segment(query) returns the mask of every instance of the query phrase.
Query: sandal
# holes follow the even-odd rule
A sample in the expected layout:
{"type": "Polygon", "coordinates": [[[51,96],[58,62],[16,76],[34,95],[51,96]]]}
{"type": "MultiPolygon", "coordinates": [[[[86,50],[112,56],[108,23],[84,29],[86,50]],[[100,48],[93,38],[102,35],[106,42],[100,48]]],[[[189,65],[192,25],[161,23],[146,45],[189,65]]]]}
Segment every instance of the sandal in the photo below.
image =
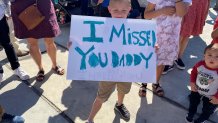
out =
{"type": "Polygon", "coordinates": [[[162,97],[164,96],[164,91],[162,87],[158,84],[152,84],[153,90],[154,93],[159,96],[162,97]]]}
{"type": "Polygon", "coordinates": [[[51,68],[59,75],[64,75],[64,69],[59,66],[54,67],[56,68],[51,68]]]}
{"type": "Polygon", "coordinates": [[[44,70],[40,70],[37,74],[36,79],[38,81],[43,81],[45,77],[44,72],[44,70]]]}
{"type": "Polygon", "coordinates": [[[145,84],[143,83],[140,88],[139,91],[139,93],[138,93],[140,97],[146,97],[146,92],[147,84],[145,84]]]}

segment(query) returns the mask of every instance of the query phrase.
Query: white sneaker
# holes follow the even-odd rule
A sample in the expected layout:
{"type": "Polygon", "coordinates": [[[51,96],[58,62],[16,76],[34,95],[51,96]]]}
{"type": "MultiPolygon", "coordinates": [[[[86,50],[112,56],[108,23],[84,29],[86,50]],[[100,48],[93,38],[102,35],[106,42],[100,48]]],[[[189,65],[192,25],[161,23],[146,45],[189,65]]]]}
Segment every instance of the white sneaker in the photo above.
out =
{"type": "Polygon", "coordinates": [[[1,86],[1,82],[3,81],[3,73],[0,73],[0,84],[1,86]]]}
{"type": "Polygon", "coordinates": [[[21,80],[28,80],[30,78],[28,74],[23,70],[19,67],[18,68],[14,70],[14,74],[18,76],[21,80]]]}

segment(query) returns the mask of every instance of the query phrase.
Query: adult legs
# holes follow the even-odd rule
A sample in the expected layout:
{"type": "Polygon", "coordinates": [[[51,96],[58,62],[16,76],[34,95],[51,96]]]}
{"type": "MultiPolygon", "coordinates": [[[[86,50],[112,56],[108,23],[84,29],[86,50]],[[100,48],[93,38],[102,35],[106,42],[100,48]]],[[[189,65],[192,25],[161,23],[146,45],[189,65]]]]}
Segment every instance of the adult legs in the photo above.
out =
{"type": "Polygon", "coordinates": [[[45,38],[44,41],[45,39],[45,44],[47,51],[48,54],[52,62],[52,68],[55,68],[57,66],[56,57],[56,53],[57,49],[55,44],[53,38],[45,38]]]}
{"type": "Polygon", "coordinates": [[[41,58],[41,54],[38,44],[38,40],[33,38],[28,38],[27,41],[28,41],[30,53],[33,59],[37,65],[37,66],[39,70],[43,70],[42,62],[41,58]]]}
{"type": "Polygon", "coordinates": [[[178,58],[181,58],[184,53],[185,50],[188,44],[189,38],[188,36],[180,36],[180,40],[179,44],[180,42],[179,47],[179,51],[178,58]]]}
{"type": "Polygon", "coordinates": [[[7,21],[9,26],[10,34],[10,38],[12,45],[13,43],[14,49],[18,57],[24,56],[29,54],[29,52],[28,51],[20,50],[19,47],[18,42],[17,44],[18,41],[14,34],[14,30],[13,23],[12,19],[8,19],[7,21]]]}

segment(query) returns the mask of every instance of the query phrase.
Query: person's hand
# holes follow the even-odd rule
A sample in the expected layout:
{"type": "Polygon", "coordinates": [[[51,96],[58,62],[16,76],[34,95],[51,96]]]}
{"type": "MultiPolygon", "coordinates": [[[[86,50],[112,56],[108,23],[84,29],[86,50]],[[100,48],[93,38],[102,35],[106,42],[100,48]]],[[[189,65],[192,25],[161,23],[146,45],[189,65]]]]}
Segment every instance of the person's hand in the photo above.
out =
{"type": "Polygon", "coordinates": [[[213,95],[210,101],[212,104],[218,105],[218,99],[214,96],[213,95]]]}
{"type": "Polygon", "coordinates": [[[104,0],[98,0],[98,1],[97,5],[101,4],[104,0]]]}
{"type": "Polygon", "coordinates": [[[165,7],[160,10],[161,11],[163,15],[169,15],[170,16],[176,13],[176,8],[174,7],[165,7]]]}
{"type": "Polygon", "coordinates": [[[67,47],[69,50],[72,45],[72,42],[70,41],[68,41],[67,46],[67,47]]]}
{"type": "Polygon", "coordinates": [[[197,92],[197,87],[195,83],[191,82],[190,84],[191,88],[191,91],[196,92],[197,92]]]}
{"type": "Polygon", "coordinates": [[[157,53],[159,49],[160,48],[158,44],[155,44],[155,53],[157,53]]]}

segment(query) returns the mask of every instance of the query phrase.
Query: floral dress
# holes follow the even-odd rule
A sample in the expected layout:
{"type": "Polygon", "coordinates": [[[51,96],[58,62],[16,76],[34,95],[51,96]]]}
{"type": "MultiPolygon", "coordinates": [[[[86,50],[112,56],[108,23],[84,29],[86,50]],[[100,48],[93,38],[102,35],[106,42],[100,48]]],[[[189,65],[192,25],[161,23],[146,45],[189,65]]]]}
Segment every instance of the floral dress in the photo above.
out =
{"type": "MultiPolygon", "coordinates": [[[[157,43],[159,47],[159,49],[157,53],[157,61],[158,65],[172,65],[174,60],[176,60],[178,55],[179,47],[179,36],[182,18],[174,14],[175,15],[171,16],[162,15],[155,18],[157,25],[157,33],[156,31],[157,37],[157,43]]],[[[155,5],[155,10],[161,9],[161,8],[169,6],[175,6],[175,1],[177,0],[149,0],[147,1],[155,5]]]]}

